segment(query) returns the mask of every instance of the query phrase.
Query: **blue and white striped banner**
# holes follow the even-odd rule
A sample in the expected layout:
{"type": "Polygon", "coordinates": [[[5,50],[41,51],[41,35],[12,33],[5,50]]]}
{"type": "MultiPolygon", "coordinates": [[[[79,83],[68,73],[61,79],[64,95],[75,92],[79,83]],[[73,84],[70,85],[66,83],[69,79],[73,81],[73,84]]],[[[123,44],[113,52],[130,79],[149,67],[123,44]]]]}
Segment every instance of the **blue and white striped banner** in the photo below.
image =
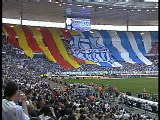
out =
{"type": "Polygon", "coordinates": [[[126,62],[134,64],[136,63],[139,64],[143,64],[150,65],[153,63],[150,61],[145,57],[146,53],[148,53],[151,48],[151,43],[152,41],[156,41],[157,37],[156,38],[156,33],[150,32],[145,32],[142,34],[139,32],[124,32],[116,31],[118,32],[113,31],[99,30],[95,31],[94,30],[92,35],[89,31],[82,32],[79,32],[79,36],[72,36],[71,42],[70,43],[72,47],[72,51],[74,56],[81,59],[86,60],[90,60],[97,63],[99,65],[103,66],[118,67],[122,66],[119,62],[119,61],[126,62]]]}

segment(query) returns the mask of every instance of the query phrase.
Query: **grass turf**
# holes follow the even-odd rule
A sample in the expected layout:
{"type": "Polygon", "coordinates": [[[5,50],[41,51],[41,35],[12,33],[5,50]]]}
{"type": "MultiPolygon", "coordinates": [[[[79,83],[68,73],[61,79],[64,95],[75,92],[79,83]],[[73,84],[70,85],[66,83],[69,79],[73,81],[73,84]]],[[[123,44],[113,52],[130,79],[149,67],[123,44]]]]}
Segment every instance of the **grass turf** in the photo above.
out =
{"type": "Polygon", "coordinates": [[[135,96],[137,92],[142,92],[143,90],[143,88],[145,88],[147,92],[153,94],[158,93],[158,78],[124,78],[122,79],[102,79],[104,80],[100,79],[101,80],[93,79],[72,79],[66,80],[66,82],[71,83],[83,83],[87,84],[92,82],[95,83],[99,84],[99,85],[103,84],[104,86],[106,85],[110,85],[117,86],[119,92],[120,90],[126,92],[126,91],[130,91],[132,94],[132,96],[135,96]]]}

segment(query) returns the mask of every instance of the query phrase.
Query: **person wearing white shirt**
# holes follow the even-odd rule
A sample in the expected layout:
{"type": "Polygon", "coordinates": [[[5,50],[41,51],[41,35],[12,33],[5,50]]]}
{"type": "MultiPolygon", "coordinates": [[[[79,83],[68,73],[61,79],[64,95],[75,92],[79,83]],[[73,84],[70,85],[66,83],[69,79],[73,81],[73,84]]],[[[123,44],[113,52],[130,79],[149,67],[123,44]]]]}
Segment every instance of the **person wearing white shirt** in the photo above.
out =
{"type": "Polygon", "coordinates": [[[11,81],[10,81],[6,84],[4,93],[6,97],[6,99],[3,99],[2,102],[2,120],[29,120],[27,106],[26,108],[26,103],[24,93],[23,96],[21,95],[22,106],[17,105],[16,102],[18,98],[18,86],[15,82],[11,81]]]}

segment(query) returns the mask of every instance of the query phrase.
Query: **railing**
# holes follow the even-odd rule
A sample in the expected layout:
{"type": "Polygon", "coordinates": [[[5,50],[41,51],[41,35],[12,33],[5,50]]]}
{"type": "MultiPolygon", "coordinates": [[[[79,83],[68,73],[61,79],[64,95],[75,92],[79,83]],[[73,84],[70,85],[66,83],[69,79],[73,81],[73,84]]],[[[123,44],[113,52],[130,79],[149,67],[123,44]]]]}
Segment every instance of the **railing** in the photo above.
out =
{"type": "Polygon", "coordinates": [[[106,71],[94,71],[92,72],[62,72],[61,74],[65,75],[69,74],[74,75],[78,74],[82,75],[91,74],[110,74],[125,75],[158,75],[158,71],[137,71],[135,72],[131,71],[133,72],[123,71],[114,71],[110,72],[106,71]]]}

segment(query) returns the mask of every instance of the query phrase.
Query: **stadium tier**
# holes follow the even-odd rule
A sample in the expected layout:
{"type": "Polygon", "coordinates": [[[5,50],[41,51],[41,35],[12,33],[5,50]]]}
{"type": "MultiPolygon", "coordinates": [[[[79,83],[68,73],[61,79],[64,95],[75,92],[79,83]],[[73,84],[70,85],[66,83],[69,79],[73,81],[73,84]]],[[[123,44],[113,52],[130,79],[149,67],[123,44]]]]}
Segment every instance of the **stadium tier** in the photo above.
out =
{"type": "Polygon", "coordinates": [[[70,70],[73,68],[79,68],[81,63],[90,64],[95,64],[100,66],[117,67],[122,67],[124,63],[139,64],[152,65],[152,62],[146,57],[148,53],[152,53],[156,52],[157,48],[158,38],[158,32],[132,32],[97,30],[91,32],[87,31],[81,32],[65,30],[66,29],[46,28],[39,27],[23,26],[15,25],[3,24],[3,31],[6,37],[8,42],[9,42],[15,47],[23,50],[28,57],[33,58],[34,53],[38,53],[43,52],[48,60],[58,64],[66,70],[70,70]],[[152,49],[152,43],[155,46],[152,49]]]}
{"type": "Polygon", "coordinates": [[[159,109],[158,76],[159,72],[158,65],[159,48],[158,27],[158,0],[78,0],[2,0],[2,81],[2,120],[159,120],[159,109]]]}

